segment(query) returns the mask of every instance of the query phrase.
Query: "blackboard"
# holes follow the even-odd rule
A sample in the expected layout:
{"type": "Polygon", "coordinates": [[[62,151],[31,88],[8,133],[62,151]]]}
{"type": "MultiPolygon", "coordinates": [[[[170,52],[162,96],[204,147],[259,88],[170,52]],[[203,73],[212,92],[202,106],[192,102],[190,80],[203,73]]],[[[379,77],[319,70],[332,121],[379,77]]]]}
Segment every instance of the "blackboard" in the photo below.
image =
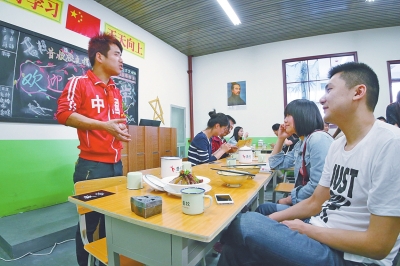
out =
{"type": "MultiPolygon", "coordinates": [[[[7,122],[41,123],[50,124],[58,123],[55,117],[57,106],[57,101],[70,77],[83,75],[91,68],[87,54],[85,50],[49,37],[0,21],[0,95],[0,121],[7,122]]],[[[139,73],[137,68],[124,64],[124,68],[120,75],[113,78],[122,95],[124,103],[124,109],[129,125],[138,125],[138,83],[139,73]]]]}

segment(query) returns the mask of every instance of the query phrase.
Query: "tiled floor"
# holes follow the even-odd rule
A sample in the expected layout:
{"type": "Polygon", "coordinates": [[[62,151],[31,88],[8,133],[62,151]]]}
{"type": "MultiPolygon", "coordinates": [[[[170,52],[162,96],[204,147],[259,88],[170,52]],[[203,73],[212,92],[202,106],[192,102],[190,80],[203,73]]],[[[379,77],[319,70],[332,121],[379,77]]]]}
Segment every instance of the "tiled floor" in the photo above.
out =
{"type": "MultiPolygon", "coordinates": [[[[7,262],[1,259],[0,260],[0,266],[78,266],[75,256],[75,240],[73,239],[61,244],[56,245],[52,252],[51,251],[52,247],[34,253],[39,254],[46,254],[51,252],[51,254],[45,255],[29,255],[17,260],[7,262]]],[[[218,257],[214,257],[210,252],[206,257],[207,266],[216,266],[218,261],[218,257]]],[[[272,197],[272,190],[270,185],[267,190],[266,196],[266,200],[270,200],[272,197]]],[[[8,260],[11,258],[0,248],[0,258],[8,260]]],[[[200,263],[197,265],[200,266],[200,263]]]]}

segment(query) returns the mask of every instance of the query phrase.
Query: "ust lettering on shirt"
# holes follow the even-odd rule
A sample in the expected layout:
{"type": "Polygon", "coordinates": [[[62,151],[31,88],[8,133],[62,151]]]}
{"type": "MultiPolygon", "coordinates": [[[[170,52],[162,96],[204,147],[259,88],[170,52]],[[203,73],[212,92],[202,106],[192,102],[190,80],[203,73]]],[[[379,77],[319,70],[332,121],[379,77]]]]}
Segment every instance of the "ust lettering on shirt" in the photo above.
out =
{"type": "Polygon", "coordinates": [[[328,221],[327,210],[337,210],[344,206],[350,206],[351,202],[350,200],[353,196],[354,183],[355,179],[358,175],[359,170],[354,169],[342,166],[335,164],[332,175],[331,179],[330,188],[330,198],[327,202],[322,205],[322,209],[320,215],[321,220],[327,223],[328,221]]]}

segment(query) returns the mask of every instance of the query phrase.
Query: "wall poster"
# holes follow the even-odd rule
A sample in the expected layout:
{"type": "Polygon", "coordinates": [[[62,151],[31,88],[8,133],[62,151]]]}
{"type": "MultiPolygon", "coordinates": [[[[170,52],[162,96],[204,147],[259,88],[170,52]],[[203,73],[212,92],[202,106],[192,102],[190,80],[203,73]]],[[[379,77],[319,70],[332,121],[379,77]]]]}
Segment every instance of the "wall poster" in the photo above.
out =
{"type": "MultiPolygon", "coordinates": [[[[0,121],[7,122],[41,123],[48,124],[57,124],[55,113],[57,109],[57,101],[70,77],[82,75],[91,68],[87,52],[83,49],[40,34],[29,31],[4,22],[0,21],[0,70],[0,115],[0,121]]],[[[124,69],[118,77],[112,77],[120,91],[124,102],[124,109],[129,125],[138,125],[138,80],[139,74],[137,68],[124,64],[124,69]]]]}
{"type": "Polygon", "coordinates": [[[246,105],[246,81],[239,81],[235,82],[231,82],[227,83],[227,100],[228,106],[245,105],[246,105]]]}

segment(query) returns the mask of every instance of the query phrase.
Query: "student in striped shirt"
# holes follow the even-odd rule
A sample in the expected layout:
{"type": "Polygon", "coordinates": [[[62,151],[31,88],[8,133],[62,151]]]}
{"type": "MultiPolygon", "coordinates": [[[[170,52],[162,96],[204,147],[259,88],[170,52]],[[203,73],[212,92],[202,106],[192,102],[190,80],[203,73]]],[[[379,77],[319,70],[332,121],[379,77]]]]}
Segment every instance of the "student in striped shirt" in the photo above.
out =
{"type": "Polygon", "coordinates": [[[189,148],[188,155],[188,161],[190,161],[193,166],[200,164],[211,162],[219,159],[227,152],[231,149],[231,145],[226,143],[222,144],[218,150],[213,153],[212,154],[211,139],[214,136],[218,136],[224,133],[226,129],[231,125],[228,118],[225,114],[221,113],[216,113],[215,109],[209,113],[210,118],[207,124],[207,128],[197,134],[192,141],[189,148]]]}

